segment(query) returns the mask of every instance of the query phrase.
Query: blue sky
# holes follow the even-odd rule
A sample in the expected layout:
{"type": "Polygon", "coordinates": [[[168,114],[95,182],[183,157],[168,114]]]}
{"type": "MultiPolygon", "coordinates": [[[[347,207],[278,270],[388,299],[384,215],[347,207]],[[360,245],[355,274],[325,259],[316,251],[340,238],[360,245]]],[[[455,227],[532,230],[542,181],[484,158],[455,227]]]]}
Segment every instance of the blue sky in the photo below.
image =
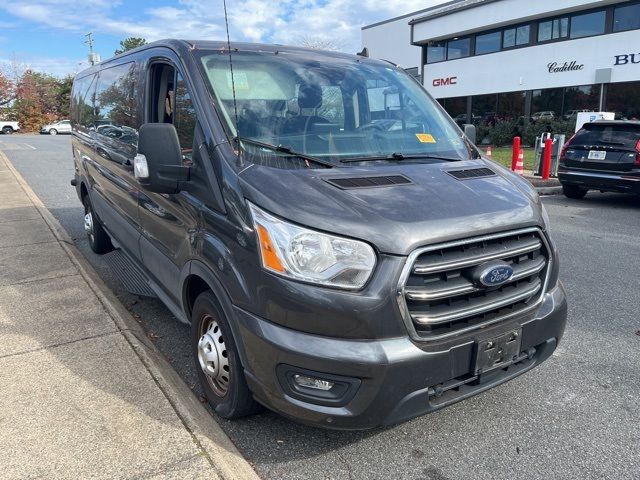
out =
{"type": "MultiPolygon", "coordinates": [[[[96,51],[105,59],[111,56],[121,40],[129,36],[141,36],[150,41],[162,38],[225,39],[222,0],[133,0],[13,0],[0,3],[0,64],[6,64],[14,58],[25,67],[48,72],[59,76],[86,68],[87,47],[84,43],[84,33],[93,32],[96,51]]],[[[319,43],[326,42],[344,51],[355,52],[360,48],[360,27],[364,25],[420,9],[436,2],[430,0],[227,0],[232,40],[290,44],[319,43]]]]}

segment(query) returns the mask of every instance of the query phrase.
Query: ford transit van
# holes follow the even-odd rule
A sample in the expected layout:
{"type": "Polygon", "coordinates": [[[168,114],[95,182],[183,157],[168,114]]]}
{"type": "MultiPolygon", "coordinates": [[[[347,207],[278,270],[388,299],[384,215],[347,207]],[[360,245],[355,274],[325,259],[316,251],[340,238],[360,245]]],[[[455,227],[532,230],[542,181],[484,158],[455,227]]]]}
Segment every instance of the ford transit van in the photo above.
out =
{"type": "MultiPolygon", "coordinates": [[[[301,422],[336,429],[364,429],[401,422],[487,390],[532,369],[550,356],[564,333],[567,309],[556,249],[548,231],[548,218],[535,190],[525,181],[481,155],[469,137],[410,75],[390,63],[359,56],[282,46],[170,40],[148,44],[85,70],[75,77],[72,95],[73,153],[77,194],[84,205],[84,225],[92,249],[99,254],[119,247],[144,274],[150,287],[178,319],[190,325],[192,356],[211,407],[223,418],[236,418],[252,413],[261,405],[301,422]]],[[[504,399],[517,407],[517,397],[504,399]]]]}

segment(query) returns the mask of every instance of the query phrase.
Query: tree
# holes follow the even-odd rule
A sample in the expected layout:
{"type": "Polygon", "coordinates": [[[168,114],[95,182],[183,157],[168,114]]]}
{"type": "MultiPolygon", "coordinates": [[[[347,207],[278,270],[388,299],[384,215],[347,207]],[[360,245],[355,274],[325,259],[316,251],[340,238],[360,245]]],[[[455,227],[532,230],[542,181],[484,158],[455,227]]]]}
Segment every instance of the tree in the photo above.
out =
{"type": "Polygon", "coordinates": [[[118,55],[127,51],[141,46],[147,44],[146,39],[138,37],[128,37],[120,42],[120,48],[115,51],[115,55],[118,55]]]}
{"type": "Polygon", "coordinates": [[[13,82],[4,74],[0,71],[0,107],[6,105],[12,101],[15,97],[15,86],[13,82]]]}
{"type": "Polygon", "coordinates": [[[57,82],[55,94],[57,115],[60,118],[65,119],[69,118],[70,112],[71,91],[74,77],[72,75],[68,75],[57,82]]]}
{"type": "Polygon", "coordinates": [[[69,91],[71,78],[67,77],[64,81],[50,75],[30,70],[26,70],[17,83],[16,88],[16,98],[12,106],[13,114],[20,123],[22,129],[27,132],[32,131],[37,131],[45,124],[50,123],[61,117],[68,116],[69,91]]]}
{"type": "Polygon", "coordinates": [[[304,36],[299,39],[296,43],[303,47],[313,49],[333,51],[338,51],[342,50],[341,45],[342,41],[328,38],[314,37],[309,36],[304,36]]]}
{"type": "Polygon", "coordinates": [[[11,106],[17,95],[17,84],[25,69],[24,65],[22,64],[13,56],[10,62],[6,63],[0,64],[0,108],[7,109],[11,106]]]}

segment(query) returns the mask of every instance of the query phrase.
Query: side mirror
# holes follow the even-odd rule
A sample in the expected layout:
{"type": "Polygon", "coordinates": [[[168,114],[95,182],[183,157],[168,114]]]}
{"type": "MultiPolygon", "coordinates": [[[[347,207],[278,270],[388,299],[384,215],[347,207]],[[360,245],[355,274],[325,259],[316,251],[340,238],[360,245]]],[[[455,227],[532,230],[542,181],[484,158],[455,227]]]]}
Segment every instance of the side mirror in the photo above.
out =
{"type": "Polygon", "coordinates": [[[476,129],[475,125],[471,124],[464,124],[463,127],[463,131],[465,135],[469,140],[469,141],[475,145],[476,143],[476,129]]]}
{"type": "Polygon", "coordinates": [[[189,167],[183,165],[180,145],[176,129],[172,124],[162,123],[147,123],[140,127],[138,135],[138,153],[134,159],[134,174],[140,185],[151,192],[171,194],[179,192],[183,183],[189,180],[189,167]]]}

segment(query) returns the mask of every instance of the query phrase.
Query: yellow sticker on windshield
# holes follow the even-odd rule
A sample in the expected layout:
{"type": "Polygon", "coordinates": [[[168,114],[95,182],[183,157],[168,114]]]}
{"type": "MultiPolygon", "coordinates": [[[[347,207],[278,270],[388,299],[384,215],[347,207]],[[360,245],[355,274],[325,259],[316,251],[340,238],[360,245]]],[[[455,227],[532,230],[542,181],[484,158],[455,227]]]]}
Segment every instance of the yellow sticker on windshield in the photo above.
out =
{"type": "Polygon", "coordinates": [[[436,143],[436,141],[434,137],[430,134],[422,133],[417,133],[416,136],[418,140],[422,143],[436,143]]]}

